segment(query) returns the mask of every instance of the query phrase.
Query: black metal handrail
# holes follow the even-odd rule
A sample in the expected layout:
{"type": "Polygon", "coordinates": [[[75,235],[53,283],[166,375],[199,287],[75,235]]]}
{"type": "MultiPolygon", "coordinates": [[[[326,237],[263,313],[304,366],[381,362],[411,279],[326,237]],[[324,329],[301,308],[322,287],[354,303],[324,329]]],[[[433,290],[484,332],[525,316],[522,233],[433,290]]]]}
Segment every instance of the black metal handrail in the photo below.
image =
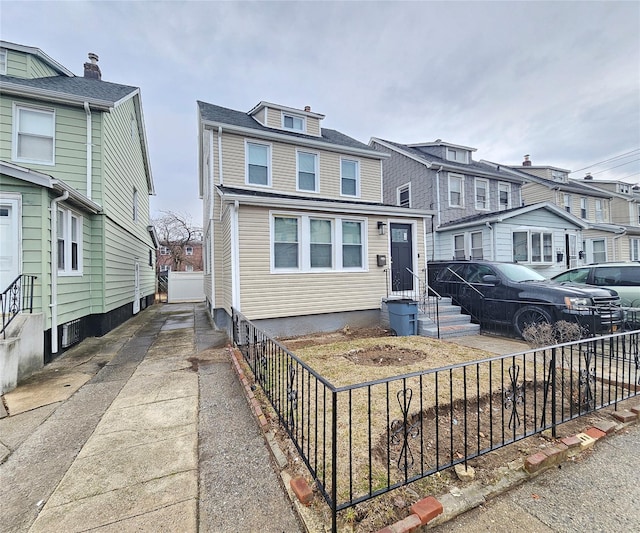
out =
{"type": "Polygon", "coordinates": [[[514,354],[499,356],[360,383],[335,386],[302,360],[255,326],[241,314],[233,310],[233,338],[316,483],[332,514],[332,530],[336,532],[338,512],[407,484],[543,431],[550,430],[554,436],[560,424],[640,394],[640,330],[587,339],[514,354]]]}
{"type": "Polygon", "coordinates": [[[0,332],[6,339],[6,330],[8,326],[16,316],[22,312],[33,312],[34,283],[38,276],[26,275],[19,275],[0,296],[0,308],[2,315],[2,328],[0,332]]]}

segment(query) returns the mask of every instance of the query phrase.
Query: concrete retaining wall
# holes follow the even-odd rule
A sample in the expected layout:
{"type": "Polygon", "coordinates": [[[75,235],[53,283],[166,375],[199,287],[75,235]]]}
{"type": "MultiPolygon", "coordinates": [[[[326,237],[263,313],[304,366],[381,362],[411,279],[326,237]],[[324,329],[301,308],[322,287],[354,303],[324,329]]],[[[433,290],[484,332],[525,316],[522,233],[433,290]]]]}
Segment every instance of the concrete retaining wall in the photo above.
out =
{"type": "Polygon", "coordinates": [[[15,389],[17,384],[28,377],[36,371],[42,368],[44,364],[44,337],[43,333],[44,319],[42,314],[21,314],[16,317],[7,329],[6,339],[0,339],[0,395],[15,389]]]}

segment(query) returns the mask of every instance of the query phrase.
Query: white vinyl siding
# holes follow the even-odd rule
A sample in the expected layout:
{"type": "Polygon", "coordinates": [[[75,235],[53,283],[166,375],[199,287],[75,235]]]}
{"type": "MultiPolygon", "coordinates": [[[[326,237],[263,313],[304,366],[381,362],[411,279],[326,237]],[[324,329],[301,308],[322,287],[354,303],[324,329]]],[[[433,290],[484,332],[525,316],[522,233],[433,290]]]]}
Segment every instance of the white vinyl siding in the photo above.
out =
{"type": "Polygon", "coordinates": [[[270,145],[246,141],[246,183],[252,185],[271,186],[271,152],[270,145]]]}
{"type": "Polygon", "coordinates": [[[45,165],[55,165],[55,114],[53,110],[31,108],[15,105],[14,110],[13,161],[45,165]]]}

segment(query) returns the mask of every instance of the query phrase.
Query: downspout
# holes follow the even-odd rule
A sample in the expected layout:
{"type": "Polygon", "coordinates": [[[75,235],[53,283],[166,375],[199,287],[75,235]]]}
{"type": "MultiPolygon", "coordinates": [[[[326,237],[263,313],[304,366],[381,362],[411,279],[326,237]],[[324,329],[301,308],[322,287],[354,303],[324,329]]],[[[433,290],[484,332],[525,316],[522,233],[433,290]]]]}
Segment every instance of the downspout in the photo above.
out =
{"type": "Polygon", "coordinates": [[[87,198],[92,199],[92,114],[88,102],[84,102],[84,107],[86,114],[86,125],[87,129],[86,138],[86,193],[87,198]]]}
{"type": "MultiPolygon", "coordinates": [[[[441,209],[440,188],[439,181],[440,177],[440,173],[443,169],[442,164],[436,172],[436,199],[437,221],[437,228],[441,227],[441,209]]],[[[435,252],[437,241],[436,232],[434,228],[433,235],[433,253],[435,257],[435,252]]]]}
{"type": "Polygon", "coordinates": [[[239,236],[238,219],[239,203],[237,199],[231,207],[231,254],[232,264],[231,268],[232,272],[232,305],[236,310],[241,311],[240,302],[240,281],[239,277],[240,273],[239,264],[239,236]]]}
{"type": "Polygon", "coordinates": [[[220,125],[218,128],[218,150],[219,158],[218,156],[219,176],[219,184],[222,185],[224,184],[223,179],[222,155],[222,128],[220,125]]]}
{"type": "Polygon", "coordinates": [[[51,321],[51,349],[52,353],[58,353],[57,308],[57,280],[58,276],[57,271],[58,258],[57,243],[57,206],[58,202],[65,201],[69,196],[69,191],[64,191],[62,195],[51,200],[50,207],[51,229],[50,227],[51,257],[51,301],[50,305],[51,321]]]}
{"type": "Polygon", "coordinates": [[[619,242],[620,238],[626,235],[627,231],[626,229],[622,229],[622,231],[617,235],[613,237],[613,248],[614,256],[613,260],[616,261],[621,260],[623,259],[619,259],[619,253],[620,247],[619,242]]]}
{"type": "Polygon", "coordinates": [[[214,203],[215,199],[214,182],[214,166],[213,162],[214,152],[214,146],[213,131],[209,129],[209,151],[210,155],[209,174],[208,178],[209,182],[209,241],[210,247],[209,260],[209,264],[211,279],[211,303],[212,317],[213,315],[213,310],[216,306],[215,291],[215,263],[214,259],[215,255],[214,247],[215,243],[214,234],[214,203]]]}
{"type": "Polygon", "coordinates": [[[486,222],[485,224],[488,228],[490,230],[491,240],[491,259],[492,261],[496,261],[496,254],[497,256],[496,247],[496,240],[495,229],[491,224],[490,222],[486,222]]]}

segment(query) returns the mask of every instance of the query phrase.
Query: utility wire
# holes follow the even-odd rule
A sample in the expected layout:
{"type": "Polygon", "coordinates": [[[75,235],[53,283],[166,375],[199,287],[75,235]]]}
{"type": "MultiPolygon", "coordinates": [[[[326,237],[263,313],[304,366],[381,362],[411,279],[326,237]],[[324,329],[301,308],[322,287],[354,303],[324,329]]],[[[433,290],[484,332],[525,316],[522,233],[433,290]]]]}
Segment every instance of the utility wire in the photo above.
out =
{"type": "Polygon", "coordinates": [[[635,159],[622,164],[611,167],[610,168],[595,172],[592,173],[592,175],[601,173],[606,172],[613,169],[633,163],[637,161],[640,161],[640,157],[639,159],[635,159]]]}
{"type": "Polygon", "coordinates": [[[640,147],[629,152],[604,160],[576,170],[572,171],[571,173],[579,172],[586,169],[591,168],[595,166],[628,156],[635,153],[636,152],[640,151],[640,147]]]}

